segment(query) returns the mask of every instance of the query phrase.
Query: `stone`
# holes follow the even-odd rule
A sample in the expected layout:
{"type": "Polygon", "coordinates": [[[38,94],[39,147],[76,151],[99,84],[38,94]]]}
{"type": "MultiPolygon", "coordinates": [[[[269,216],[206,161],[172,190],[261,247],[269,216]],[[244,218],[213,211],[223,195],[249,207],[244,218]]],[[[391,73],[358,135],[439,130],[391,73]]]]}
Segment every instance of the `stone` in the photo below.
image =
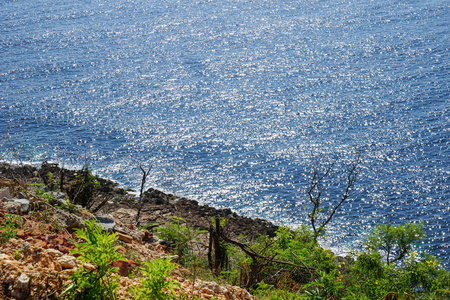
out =
{"type": "Polygon", "coordinates": [[[12,198],[10,192],[9,187],[5,187],[7,188],[0,189],[0,199],[5,198],[10,199],[12,198]]]}
{"type": "Polygon", "coordinates": [[[126,248],[122,246],[119,246],[116,251],[121,254],[124,255],[126,255],[126,248]]]}
{"type": "Polygon", "coordinates": [[[18,197],[22,199],[28,199],[27,193],[26,195],[24,192],[20,192],[17,194],[17,198],[18,197]]]}
{"type": "Polygon", "coordinates": [[[63,256],[63,253],[60,251],[52,248],[48,248],[46,252],[54,258],[57,258],[63,256]]]}
{"type": "Polygon", "coordinates": [[[135,265],[137,266],[138,264],[131,260],[127,260],[129,261],[115,261],[112,263],[112,267],[116,267],[119,268],[119,274],[124,277],[128,276],[134,264],[135,265]]]}
{"type": "Polygon", "coordinates": [[[84,263],[83,266],[84,268],[91,271],[97,268],[92,264],[88,263],[84,263]]]}
{"type": "Polygon", "coordinates": [[[57,262],[61,264],[62,268],[67,269],[71,269],[77,266],[76,260],[75,257],[65,254],[58,258],[57,257],[57,262]]]}
{"type": "Polygon", "coordinates": [[[85,228],[84,223],[82,218],[74,214],[68,213],[68,212],[58,208],[55,208],[55,212],[53,216],[54,220],[55,219],[62,225],[67,229],[81,228],[85,228]]]}
{"type": "Polygon", "coordinates": [[[27,251],[30,247],[30,243],[26,241],[24,243],[23,241],[22,247],[23,251],[27,251]]]}
{"type": "Polygon", "coordinates": [[[15,299],[23,300],[27,299],[28,295],[28,292],[20,290],[18,290],[15,289],[11,291],[11,297],[13,297],[15,299]]]}
{"type": "Polygon", "coordinates": [[[15,287],[15,289],[23,290],[27,290],[29,286],[30,280],[30,278],[24,273],[22,273],[18,278],[15,287]]]}
{"type": "Polygon", "coordinates": [[[103,229],[103,230],[108,231],[113,231],[113,229],[115,226],[116,225],[114,219],[109,217],[107,217],[97,216],[96,218],[97,220],[101,225],[103,229]]]}
{"type": "Polygon", "coordinates": [[[21,208],[21,204],[16,202],[9,201],[5,203],[4,204],[3,206],[5,211],[12,214],[20,214],[21,208]]]}
{"type": "Polygon", "coordinates": [[[118,232],[118,239],[126,243],[131,243],[133,239],[132,237],[126,234],[124,234],[120,232],[118,232]]]}
{"type": "Polygon", "coordinates": [[[13,202],[21,204],[20,205],[20,209],[21,213],[28,213],[30,209],[30,201],[27,199],[12,199],[13,202]]]}
{"type": "Polygon", "coordinates": [[[145,236],[145,233],[141,231],[136,230],[132,230],[127,227],[123,227],[118,225],[115,225],[113,229],[115,232],[120,233],[131,236],[134,240],[139,241],[139,242],[143,240],[145,236]]]}

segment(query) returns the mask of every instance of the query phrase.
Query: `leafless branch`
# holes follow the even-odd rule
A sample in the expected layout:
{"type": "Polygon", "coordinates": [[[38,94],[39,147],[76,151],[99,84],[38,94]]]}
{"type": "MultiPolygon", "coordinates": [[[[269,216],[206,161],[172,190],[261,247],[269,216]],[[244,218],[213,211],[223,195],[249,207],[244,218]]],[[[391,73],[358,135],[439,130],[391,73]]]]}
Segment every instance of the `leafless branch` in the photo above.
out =
{"type": "Polygon", "coordinates": [[[136,218],[136,226],[140,225],[139,224],[139,220],[141,211],[143,204],[143,192],[147,176],[148,176],[152,168],[152,165],[149,166],[148,170],[145,170],[142,166],[142,164],[140,164],[139,167],[142,172],[142,176],[140,192],[138,208],[138,212],[136,218]]]}

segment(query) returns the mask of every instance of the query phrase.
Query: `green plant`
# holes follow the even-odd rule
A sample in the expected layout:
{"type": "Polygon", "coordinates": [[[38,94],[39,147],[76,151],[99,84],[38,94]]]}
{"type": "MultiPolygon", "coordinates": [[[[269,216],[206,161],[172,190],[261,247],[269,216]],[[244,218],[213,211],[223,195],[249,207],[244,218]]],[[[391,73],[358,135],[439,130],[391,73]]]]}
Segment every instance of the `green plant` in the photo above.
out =
{"type": "Polygon", "coordinates": [[[425,233],[423,229],[423,223],[418,224],[412,223],[408,223],[404,225],[389,225],[381,224],[377,225],[371,234],[366,240],[365,245],[371,249],[383,250],[385,252],[386,260],[388,264],[398,261],[404,258],[411,249],[414,244],[419,242],[425,237],[425,233]],[[391,255],[395,256],[391,259],[391,255]]]}
{"type": "Polygon", "coordinates": [[[1,224],[0,229],[0,244],[7,243],[11,238],[15,238],[17,234],[18,230],[17,229],[22,227],[23,225],[23,220],[20,216],[6,213],[5,218],[1,224]]]}
{"type": "Polygon", "coordinates": [[[176,253],[179,257],[182,263],[185,255],[186,256],[191,248],[191,241],[198,240],[197,235],[207,232],[203,230],[196,230],[188,225],[184,219],[180,217],[174,217],[163,225],[156,227],[157,232],[159,237],[168,242],[175,249],[176,253]]]}
{"type": "Polygon", "coordinates": [[[46,202],[48,203],[51,200],[57,201],[56,197],[52,193],[46,192],[40,189],[36,188],[32,190],[35,192],[36,196],[41,198],[46,202]]]}
{"type": "Polygon", "coordinates": [[[174,286],[181,288],[180,284],[171,280],[165,280],[171,270],[175,269],[178,266],[172,262],[167,258],[163,259],[158,259],[148,262],[143,263],[147,266],[140,268],[144,276],[141,280],[142,287],[133,287],[131,291],[136,298],[134,299],[155,299],[162,300],[171,299],[176,300],[176,295],[174,290],[174,286]]]}
{"type": "Polygon", "coordinates": [[[96,176],[92,175],[92,170],[86,163],[78,173],[75,180],[70,183],[70,186],[68,191],[68,195],[72,203],[80,205],[88,209],[90,209],[94,202],[94,190],[100,187],[100,182],[98,181],[96,176]]]}
{"type": "Polygon", "coordinates": [[[24,250],[20,249],[18,251],[17,249],[14,253],[14,257],[17,261],[18,260],[21,258],[22,252],[24,250]]]}
{"type": "Polygon", "coordinates": [[[119,286],[117,272],[119,268],[112,268],[111,263],[118,260],[124,260],[124,256],[116,251],[119,246],[114,247],[114,243],[118,240],[117,234],[103,233],[101,225],[97,225],[95,220],[85,222],[86,230],[76,229],[77,236],[85,241],[84,243],[75,243],[76,249],[71,251],[71,255],[79,255],[78,257],[83,263],[92,264],[95,268],[89,269],[84,265],[78,269],[71,277],[73,282],[66,289],[63,294],[68,299],[104,300],[109,299],[116,299],[117,290],[119,286]]]}
{"type": "Polygon", "coordinates": [[[349,299],[413,299],[417,298],[424,299],[445,299],[445,291],[450,285],[450,273],[441,267],[439,262],[435,257],[424,252],[412,251],[413,245],[424,238],[424,231],[421,224],[408,223],[404,225],[377,225],[367,239],[365,243],[365,251],[359,254],[350,269],[350,273],[344,281],[349,299]],[[390,254],[394,255],[392,259],[390,254]]]}
{"type": "Polygon", "coordinates": [[[340,290],[344,287],[340,280],[340,278],[336,276],[335,272],[327,274],[325,272],[319,271],[319,278],[314,281],[307,284],[303,286],[306,295],[306,299],[314,300],[325,299],[338,299],[340,294],[340,290]]]}

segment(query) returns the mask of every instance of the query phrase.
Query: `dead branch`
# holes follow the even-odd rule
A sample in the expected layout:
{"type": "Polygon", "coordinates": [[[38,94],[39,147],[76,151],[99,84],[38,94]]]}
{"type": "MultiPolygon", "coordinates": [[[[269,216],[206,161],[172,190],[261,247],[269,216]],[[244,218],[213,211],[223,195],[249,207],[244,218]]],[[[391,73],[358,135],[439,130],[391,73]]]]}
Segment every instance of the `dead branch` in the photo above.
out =
{"type": "Polygon", "coordinates": [[[147,176],[148,176],[152,168],[152,164],[146,172],[143,168],[141,163],[139,166],[139,167],[143,174],[142,176],[141,185],[140,191],[138,212],[136,218],[136,226],[140,225],[139,224],[139,220],[141,211],[143,204],[143,192],[147,176]]]}

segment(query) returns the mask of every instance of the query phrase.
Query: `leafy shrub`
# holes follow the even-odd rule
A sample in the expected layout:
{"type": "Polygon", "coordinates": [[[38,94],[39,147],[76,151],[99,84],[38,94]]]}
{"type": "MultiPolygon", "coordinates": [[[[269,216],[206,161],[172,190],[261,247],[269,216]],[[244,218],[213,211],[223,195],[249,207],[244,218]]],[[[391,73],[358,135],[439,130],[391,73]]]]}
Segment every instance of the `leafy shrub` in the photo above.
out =
{"type": "Polygon", "coordinates": [[[83,243],[75,243],[76,249],[71,251],[71,255],[78,254],[81,262],[91,264],[95,267],[91,271],[84,266],[78,269],[71,277],[73,283],[69,285],[62,295],[69,299],[78,299],[95,300],[116,299],[117,290],[119,286],[117,272],[119,268],[112,268],[111,263],[118,260],[124,260],[124,256],[116,251],[119,246],[115,247],[113,243],[118,239],[117,234],[103,233],[101,226],[96,224],[95,220],[85,222],[86,230],[76,229],[78,237],[86,241],[83,243]]]}
{"type": "Polygon", "coordinates": [[[75,180],[71,182],[68,192],[69,197],[74,204],[80,205],[88,209],[93,205],[94,201],[94,190],[100,187],[100,182],[98,181],[96,176],[92,175],[92,170],[86,163],[78,173],[75,180]]]}
{"type": "Polygon", "coordinates": [[[450,285],[450,273],[440,267],[440,263],[434,256],[416,251],[411,252],[413,245],[423,239],[425,235],[421,224],[409,224],[399,226],[377,225],[367,239],[365,243],[366,247],[365,251],[359,254],[351,268],[350,274],[345,280],[345,285],[350,299],[376,299],[394,297],[409,299],[416,297],[423,299],[441,299],[450,285]],[[395,255],[390,260],[390,254],[395,255]]]}
{"type": "Polygon", "coordinates": [[[319,271],[319,278],[314,281],[307,284],[303,286],[307,299],[338,299],[339,297],[340,291],[343,287],[343,285],[340,281],[339,277],[332,273],[327,274],[324,272],[319,271]]]}
{"type": "Polygon", "coordinates": [[[376,250],[383,250],[385,257],[388,264],[398,261],[404,258],[412,248],[414,244],[419,242],[425,237],[425,233],[423,229],[423,223],[418,224],[412,223],[408,223],[404,225],[390,225],[380,224],[376,226],[370,235],[366,240],[365,245],[369,248],[376,250]],[[395,256],[391,259],[391,255],[395,256]]]}
{"type": "Polygon", "coordinates": [[[183,262],[184,258],[188,253],[191,248],[191,242],[197,240],[197,235],[204,233],[207,231],[196,230],[188,225],[184,219],[180,217],[174,217],[169,221],[164,224],[164,225],[156,227],[156,230],[160,238],[168,242],[175,250],[176,254],[180,257],[180,261],[183,262]]]}
{"type": "Polygon", "coordinates": [[[163,259],[158,259],[148,262],[143,263],[147,266],[140,268],[144,276],[141,280],[142,287],[133,287],[131,291],[136,298],[134,299],[156,299],[161,300],[172,299],[176,299],[176,295],[173,287],[176,286],[181,288],[180,284],[171,280],[165,280],[171,270],[175,269],[177,265],[173,263],[167,258],[163,259]]]}
{"type": "Polygon", "coordinates": [[[17,229],[22,227],[23,225],[23,220],[20,216],[6,213],[5,218],[1,224],[0,229],[1,233],[0,234],[0,244],[7,243],[11,238],[15,238],[17,234],[18,230],[17,229]]]}

